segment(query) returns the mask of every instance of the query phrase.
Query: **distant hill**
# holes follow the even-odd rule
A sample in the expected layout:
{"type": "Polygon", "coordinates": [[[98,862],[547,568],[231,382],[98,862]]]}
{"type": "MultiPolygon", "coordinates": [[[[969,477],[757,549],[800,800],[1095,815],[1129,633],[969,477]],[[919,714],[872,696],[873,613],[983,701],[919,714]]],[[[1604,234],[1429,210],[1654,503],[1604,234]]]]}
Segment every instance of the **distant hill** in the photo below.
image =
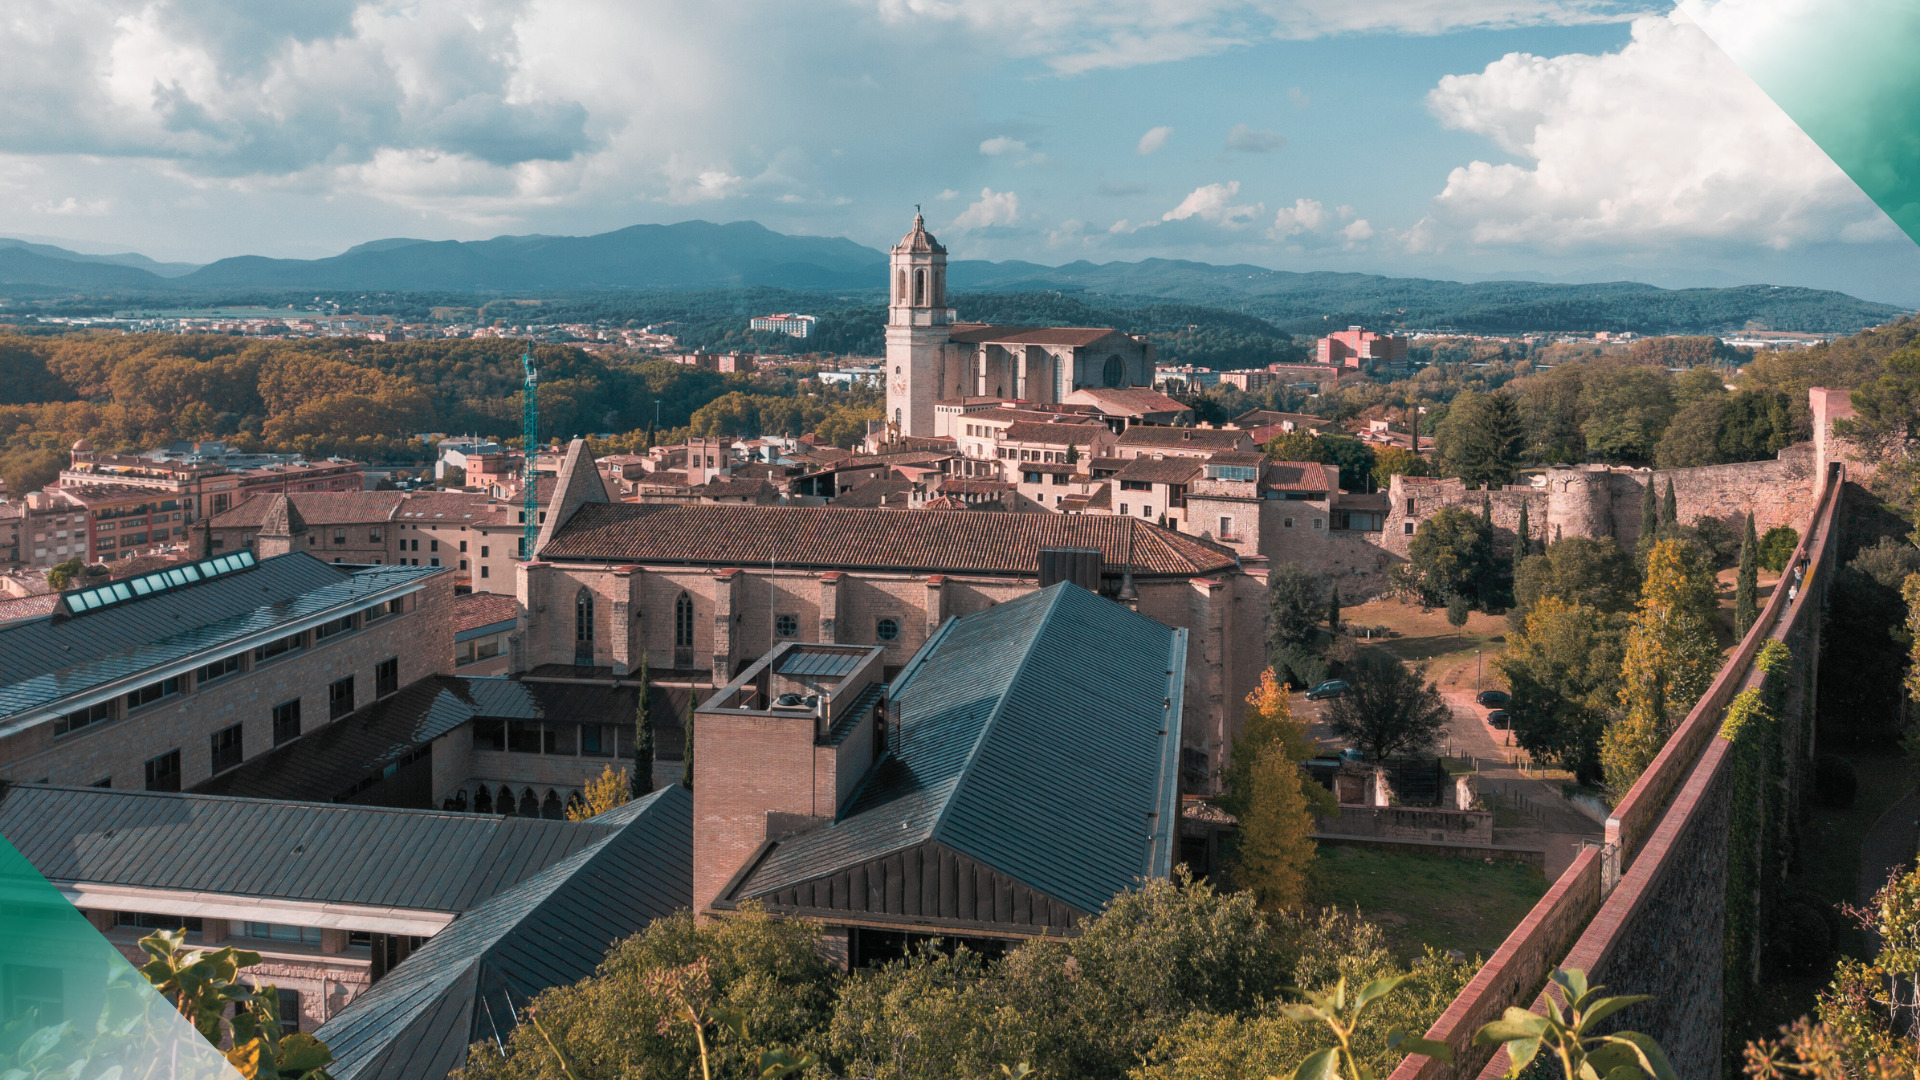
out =
{"type": "Polygon", "coordinates": [[[61,261],[132,267],[148,271],[163,278],[177,277],[199,269],[199,264],[160,262],[139,254],[130,252],[113,254],[83,254],[49,244],[37,243],[10,237],[0,237],[0,250],[14,249],[61,261]]]}
{"type": "MultiPolygon", "coordinates": [[[[84,256],[46,245],[0,240],[0,284],[106,291],[230,295],[237,292],[368,290],[390,293],[575,295],[620,290],[690,291],[749,287],[878,294],[885,288],[885,253],[841,238],[784,235],[750,221],[721,224],[693,220],[672,225],[642,225],[587,237],[528,235],[467,242],[391,238],[360,244],[334,257],[310,260],[236,256],[187,272],[134,255],[84,256]]],[[[1200,304],[1261,317],[1290,332],[1316,334],[1348,324],[1484,332],[1610,329],[1652,333],[1724,333],[1743,330],[1849,333],[1899,317],[1903,310],[1832,291],[1765,285],[1670,290],[1633,282],[1569,284],[1505,280],[1471,283],[1348,273],[1279,271],[1256,266],[1150,259],[1138,262],[1076,263],[1055,267],[1026,262],[955,261],[950,288],[975,292],[1045,292],[1200,304]]]]}

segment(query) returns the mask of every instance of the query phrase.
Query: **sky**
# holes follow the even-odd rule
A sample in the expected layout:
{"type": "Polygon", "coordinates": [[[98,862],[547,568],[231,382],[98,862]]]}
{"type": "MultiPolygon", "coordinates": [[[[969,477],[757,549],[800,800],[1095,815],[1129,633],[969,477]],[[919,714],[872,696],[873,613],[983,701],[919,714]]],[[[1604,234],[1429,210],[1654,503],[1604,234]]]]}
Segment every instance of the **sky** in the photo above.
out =
{"type": "Polygon", "coordinates": [[[1164,258],[1413,276],[1648,281],[1657,285],[1800,284],[1920,307],[1920,251],[1704,32],[1756,0],[1686,0],[1683,11],[1616,0],[1275,0],[730,0],[698,5],[637,0],[305,0],[298,4],[211,0],[10,0],[0,29],[0,233],[197,263],[240,253],[315,258],[376,238],[478,239],[505,233],[591,234],[643,222],[755,220],[783,232],[844,236],[882,248],[904,233],[916,203],[955,257],[1056,263],[1164,258]]]}

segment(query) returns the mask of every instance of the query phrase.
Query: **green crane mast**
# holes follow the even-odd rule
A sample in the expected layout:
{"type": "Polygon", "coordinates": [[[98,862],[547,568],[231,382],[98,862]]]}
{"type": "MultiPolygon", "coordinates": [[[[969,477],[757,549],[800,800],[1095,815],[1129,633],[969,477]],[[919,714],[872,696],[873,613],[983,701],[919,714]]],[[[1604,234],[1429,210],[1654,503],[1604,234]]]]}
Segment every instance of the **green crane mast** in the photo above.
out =
{"type": "Polygon", "coordinates": [[[523,395],[523,555],[529,560],[533,559],[539,532],[536,459],[538,448],[538,407],[537,394],[538,370],[529,350],[523,353],[522,361],[524,372],[523,395]]]}

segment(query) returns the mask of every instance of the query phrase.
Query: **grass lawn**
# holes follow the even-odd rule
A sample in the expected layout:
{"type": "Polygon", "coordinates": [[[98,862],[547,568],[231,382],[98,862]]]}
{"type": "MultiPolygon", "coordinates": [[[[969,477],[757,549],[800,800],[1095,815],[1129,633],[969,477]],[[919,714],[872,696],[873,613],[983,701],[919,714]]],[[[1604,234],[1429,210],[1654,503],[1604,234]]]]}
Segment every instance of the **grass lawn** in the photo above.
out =
{"type": "Polygon", "coordinates": [[[1391,937],[1396,954],[1406,961],[1419,956],[1423,945],[1460,950],[1470,956],[1489,957],[1549,887],[1541,871],[1525,864],[1329,845],[1318,848],[1317,901],[1350,909],[1357,907],[1364,917],[1381,925],[1391,937]]]}
{"type": "Polygon", "coordinates": [[[1499,686],[1498,677],[1493,661],[1503,646],[1507,625],[1505,616],[1490,616],[1480,612],[1470,612],[1467,623],[1458,630],[1447,623],[1443,607],[1424,612],[1416,605],[1381,599],[1343,610],[1342,622],[1366,644],[1360,627],[1387,626],[1398,636],[1376,640],[1377,645],[1403,660],[1429,664],[1429,677],[1440,681],[1443,689],[1471,688],[1474,680],[1474,652],[1479,649],[1484,659],[1483,687],[1499,686]],[[1445,674],[1454,668],[1451,679],[1445,674]]]}

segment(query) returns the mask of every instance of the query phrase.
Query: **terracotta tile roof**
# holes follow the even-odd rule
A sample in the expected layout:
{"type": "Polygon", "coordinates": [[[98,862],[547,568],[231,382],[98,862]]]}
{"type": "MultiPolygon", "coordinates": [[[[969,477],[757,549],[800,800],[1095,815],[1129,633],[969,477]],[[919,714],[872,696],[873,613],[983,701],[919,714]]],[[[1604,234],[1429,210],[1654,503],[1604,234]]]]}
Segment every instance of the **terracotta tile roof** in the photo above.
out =
{"type": "MultiPolygon", "coordinates": [[[[778,563],[782,567],[1031,576],[1038,573],[1037,552],[1041,547],[1098,548],[1112,567],[1121,565],[1128,545],[1129,523],[1117,518],[1070,516],[1049,513],[954,515],[871,509],[610,503],[585,505],[560,527],[541,553],[543,559],[739,567],[778,563]]],[[[1228,570],[1238,565],[1234,554],[1197,539],[1143,524],[1132,529],[1135,574],[1189,576],[1228,570]]]]}
{"type": "Polygon", "coordinates": [[[406,492],[393,520],[424,524],[497,524],[509,521],[519,510],[518,504],[497,501],[482,493],[472,492],[406,492]]]}
{"type": "Polygon", "coordinates": [[[60,603],[60,595],[55,592],[27,597],[8,597],[0,598],[0,623],[4,623],[50,615],[60,603]]]}
{"type": "Polygon", "coordinates": [[[932,511],[943,511],[966,510],[973,509],[971,505],[954,498],[945,496],[940,496],[925,502],[920,509],[932,511]]]}
{"type": "MultiPolygon", "coordinates": [[[[286,495],[309,526],[345,525],[389,521],[402,503],[405,493],[397,491],[364,491],[360,492],[317,492],[291,493],[286,495]]],[[[260,527],[276,495],[257,492],[235,506],[206,520],[207,527],[216,529],[260,527]]]]}
{"type": "Polygon", "coordinates": [[[1111,483],[1103,483],[1098,489],[1090,494],[1085,504],[1084,508],[1089,511],[1111,511],[1113,507],[1112,493],[1113,489],[1111,483]]]}
{"type": "Polygon", "coordinates": [[[987,343],[1007,343],[1066,346],[1088,346],[1112,336],[1123,336],[1120,331],[1110,328],[1070,327],[1019,327],[975,324],[959,324],[950,335],[950,341],[964,344],[987,343]]]}
{"type": "Polygon", "coordinates": [[[686,472],[678,470],[660,470],[632,480],[636,490],[651,490],[664,487],[678,489],[686,487],[686,472]]]}
{"type": "Polygon", "coordinates": [[[942,492],[983,494],[981,493],[1002,494],[1014,490],[1015,484],[1002,481],[960,478],[946,478],[941,481],[939,487],[942,492]]]}
{"type": "Polygon", "coordinates": [[[475,592],[455,595],[454,600],[454,629],[455,633],[519,619],[521,613],[519,603],[516,596],[492,593],[475,592]]]}
{"type": "Polygon", "coordinates": [[[1074,396],[1085,397],[1106,412],[1133,415],[1149,415],[1190,411],[1190,407],[1157,390],[1145,387],[1123,388],[1084,388],[1074,391],[1074,396]]]}
{"type": "Polygon", "coordinates": [[[1056,445],[1089,445],[1102,436],[1111,434],[1105,425],[1095,422],[1038,423],[1029,421],[1023,421],[1009,425],[1003,436],[1005,441],[1037,443],[1056,445]]]}
{"type": "Polygon", "coordinates": [[[1237,430],[1143,426],[1132,426],[1119,437],[1118,445],[1125,447],[1164,447],[1229,449],[1240,449],[1250,444],[1251,440],[1248,432],[1237,430]]]}
{"type": "Polygon", "coordinates": [[[1187,484],[1201,473],[1203,463],[1200,459],[1175,457],[1157,460],[1150,456],[1143,455],[1131,461],[1114,475],[1115,480],[1170,484],[1187,484]]]}
{"type": "Polygon", "coordinates": [[[1310,492],[1325,492],[1329,490],[1325,472],[1321,465],[1313,463],[1289,462],[1276,462],[1268,465],[1262,478],[1262,486],[1275,490],[1310,492]]]}
{"type": "Polygon", "coordinates": [[[904,479],[888,476],[869,479],[843,493],[834,497],[833,506],[846,508],[905,507],[914,484],[904,479]]]}
{"type": "Polygon", "coordinates": [[[963,420],[969,422],[999,423],[1032,422],[1050,423],[1056,417],[1064,414],[1046,410],[1006,408],[995,408],[964,414],[963,420]]]}
{"type": "Polygon", "coordinates": [[[1265,462],[1265,455],[1258,451],[1221,451],[1205,459],[1207,464],[1247,466],[1257,466],[1265,462]]]}
{"type": "Polygon", "coordinates": [[[1234,418],[1231,422],[1238,427],[1249,429],[1261,427],[1275,426],[1290,422],[1297,426],[1321,429],[1337,427],[1335,422],[1324,418],[1310,415],[1270,410],[1254,409],[1234,418]]]}
{"type": "Polygon", "coordinates": [[[1009,466],[1023,472],[1035,472],[1052,474],[1071,475],[1078,473],[1078,466],[1061,463],[1029,462],[1010,462],[1009,466]]]}

